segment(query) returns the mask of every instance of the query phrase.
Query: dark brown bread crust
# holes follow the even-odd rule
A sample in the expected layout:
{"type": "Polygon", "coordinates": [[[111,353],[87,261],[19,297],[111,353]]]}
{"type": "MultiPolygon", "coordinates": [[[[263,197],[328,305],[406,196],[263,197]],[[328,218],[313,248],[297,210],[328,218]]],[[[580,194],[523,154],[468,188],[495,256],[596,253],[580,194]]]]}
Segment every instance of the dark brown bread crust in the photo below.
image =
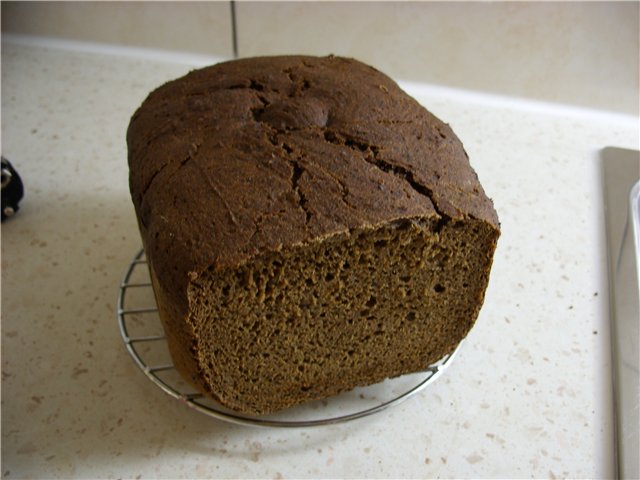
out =
{"type": "Polygon", "coordinates": [[[130,171],[130,187],[147,255],[153,268],[154,284],[166,327],[178,339],[171,344],[177,362],[198,384],[201,371],[196,354],[188,346],[194,342],[193,326],[189,322],[188,286],[204,273],[237,268],[257,257],[313,243],[356,230],[375,228],[404,219],[423,219],[437,225],[436,231],[447,224],[472,220],[484,223],[493,231],[493,245],[486,253],[490,262],[499,232],[498,216],[469,164],[466,153],[453,131],[402,91],[391,79],[369,66],[348,58],[289,56],[257,58],[228,62],[192,72],[153,91],[134,115],[127,134],[130,171]]]}

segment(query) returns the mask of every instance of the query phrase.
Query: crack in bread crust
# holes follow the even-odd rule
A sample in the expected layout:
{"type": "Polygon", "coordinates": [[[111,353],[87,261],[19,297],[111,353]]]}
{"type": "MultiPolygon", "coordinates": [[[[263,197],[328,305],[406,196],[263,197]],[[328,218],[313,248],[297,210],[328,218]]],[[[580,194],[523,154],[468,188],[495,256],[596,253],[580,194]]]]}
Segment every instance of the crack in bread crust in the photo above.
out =
{"type": "Polygon", "coordinates": [[[361,152],[363,160],[384,172],[397,176],[407,182],[411,187],[415,191],[429,199],[440,218],[439,229],[450,219],[448,215],[439,209],[435,200],[432,189],[421,183],[415,180],[413,173],[409,170],[399,165],[394,164],[384,159],[381,154],[381,147],[369,144],[365,141],[353,138],[338,132],[326,130],[323,136],[327,142],[339,145],[343,145],[356,151],[361,152]]]}

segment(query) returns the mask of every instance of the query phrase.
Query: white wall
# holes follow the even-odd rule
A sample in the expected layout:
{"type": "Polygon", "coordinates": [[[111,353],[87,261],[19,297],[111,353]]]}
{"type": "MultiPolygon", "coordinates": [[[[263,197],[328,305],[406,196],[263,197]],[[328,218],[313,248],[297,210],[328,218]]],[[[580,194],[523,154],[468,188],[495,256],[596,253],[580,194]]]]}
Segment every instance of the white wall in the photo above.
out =
{"type": "MultiPolygon", "coordinates": [[[[236,6],[239,55],[244,56],[292,53],[326,54],[331,53],[355,57],[373,65],[397,79],[423,82],[634,114],[639,114],[639,2],[508,2],[238,2],[236,6]]],[[[2,2],[2,30],[8,32],[175,50],[232,58],[230,3],[221,2],[2,2]]]]}

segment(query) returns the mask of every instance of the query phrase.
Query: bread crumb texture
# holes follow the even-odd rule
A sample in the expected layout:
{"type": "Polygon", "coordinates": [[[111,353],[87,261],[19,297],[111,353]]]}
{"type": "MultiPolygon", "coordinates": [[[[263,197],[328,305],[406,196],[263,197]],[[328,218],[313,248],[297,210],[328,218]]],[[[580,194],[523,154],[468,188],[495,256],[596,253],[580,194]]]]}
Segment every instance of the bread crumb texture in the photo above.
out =
{"type": "Polygon", "coordinates": [[[176,366],[198,388],[234,410],[262,414],[423,368],[454,349],[473,325],[483,300],[499,230],[496,212],[480,185],[462,145],[448,125],[433,116],[382,73],[350,58],[287,56],[236,60],[197,70],[152,92],[134,115],[127,134],[131,190],[161,316],[176,366]]]}

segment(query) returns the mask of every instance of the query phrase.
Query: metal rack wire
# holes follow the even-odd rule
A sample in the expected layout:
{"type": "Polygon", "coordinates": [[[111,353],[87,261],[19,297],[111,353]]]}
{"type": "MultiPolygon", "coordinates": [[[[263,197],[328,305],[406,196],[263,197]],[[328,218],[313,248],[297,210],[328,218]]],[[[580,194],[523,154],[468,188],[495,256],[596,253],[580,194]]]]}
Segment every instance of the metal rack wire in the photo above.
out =
{"type": "MultiPolygon", "coordinates": [[[[301,428],[337,424],[365,417],[402,402],[415,395],[438,378],[453,359],[458,349],[427,368],[424,372],[402,377],[404,383],[400,384],[398,379],[385,380],[383,390],[389,398],[378,399],[376,395],[366,394],[372,387],[359,388],[355,398],[352,392],[350,402],[344,401],[346,393],[321,402],[321,408],[316,404],[297,407],[272,416],[259,416],[243,415],[229,410],[207,397],[197,392],[179,377],[167,351],[160,361],[150,354],[150,345],[166,347],[166,337],[162,334],[131,334],[133,318],[138,323],[144,323],[161,331],[161,325],[152,292],[147,263],[143,248],[133,258],[128,267],[119,288],[117,303],[117,313],[120,332],[127,350],[144,374],[167,394],[184,404],[208,416],[233,423],[248,426],[301,428]],[[130,296],[133,291],[139,292],[144,290],[147,295],[147,304],[143,306],[131,306],[130,296]],[[356,405],[349,411],[336,414],[325,408],[329,403],[335,405],[341,402],[356,405]],[[363,399],[374,400],[373,405],[366,404],[363,399]],[[318,410],[323,411],[318,419],[318,410]],[[143,322],[139,321],[141,316],[145,317],[143,322]]],[[[380,391],[382,384],[377,384],[380,391]]]]}

